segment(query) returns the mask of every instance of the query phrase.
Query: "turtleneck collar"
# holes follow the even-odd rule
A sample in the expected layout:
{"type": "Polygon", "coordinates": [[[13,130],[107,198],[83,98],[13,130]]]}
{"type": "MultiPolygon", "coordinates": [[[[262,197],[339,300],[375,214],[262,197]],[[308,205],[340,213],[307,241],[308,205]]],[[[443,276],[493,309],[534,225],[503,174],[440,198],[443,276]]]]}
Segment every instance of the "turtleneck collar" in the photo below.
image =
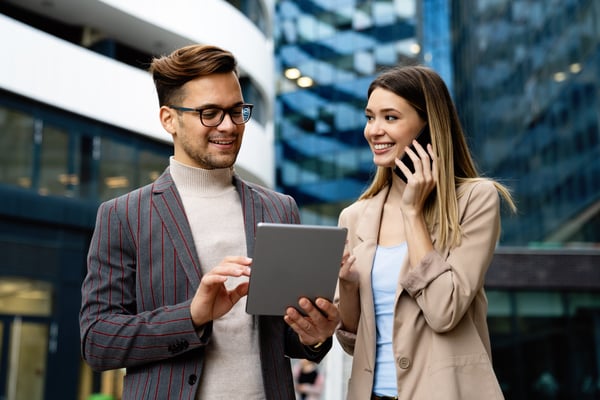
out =
{"type": "Polygon", "coordinates": [[[233,188],[232,177],[233,179],[233,167],[210,170],[189,166],[176,161],[172,155],[170,158],[170,172],[178,190],[181,194],[185,193],[201,195],[218,195],[233,188]]]}

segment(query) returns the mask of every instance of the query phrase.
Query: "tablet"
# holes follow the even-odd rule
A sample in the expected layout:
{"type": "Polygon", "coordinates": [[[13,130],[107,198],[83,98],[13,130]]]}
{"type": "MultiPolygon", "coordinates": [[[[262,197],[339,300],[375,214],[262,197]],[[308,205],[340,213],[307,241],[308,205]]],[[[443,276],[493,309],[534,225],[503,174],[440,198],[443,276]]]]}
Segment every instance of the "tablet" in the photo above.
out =
{"type": "Polygon", "coordinates": [[[257,226],[246,307],[248,314],[283,316],[287,307],[292,306],[299,308],[298,301],[303,296],[314,302],[318,296],[333,301],[348,229],[339,227],[295,224],[260,223],[257,226]]]}

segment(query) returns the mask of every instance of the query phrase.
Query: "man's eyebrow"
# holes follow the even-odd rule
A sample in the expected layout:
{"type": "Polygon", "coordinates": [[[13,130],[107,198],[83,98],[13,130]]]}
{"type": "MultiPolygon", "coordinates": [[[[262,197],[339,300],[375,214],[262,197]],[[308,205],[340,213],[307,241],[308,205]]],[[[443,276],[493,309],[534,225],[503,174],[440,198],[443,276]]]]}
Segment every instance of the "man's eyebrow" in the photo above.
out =
{"type": "Polygon", "coordinates": [[[220,104],[210,103],[206,103],[200,106],[196,107],[196,109],[218,108],[223,109],[231,108],[233,107],[240,106],[243,104],[245,104],[244,101],[239,101],[235,103],[228,107],[225,107],[220,104]]]}

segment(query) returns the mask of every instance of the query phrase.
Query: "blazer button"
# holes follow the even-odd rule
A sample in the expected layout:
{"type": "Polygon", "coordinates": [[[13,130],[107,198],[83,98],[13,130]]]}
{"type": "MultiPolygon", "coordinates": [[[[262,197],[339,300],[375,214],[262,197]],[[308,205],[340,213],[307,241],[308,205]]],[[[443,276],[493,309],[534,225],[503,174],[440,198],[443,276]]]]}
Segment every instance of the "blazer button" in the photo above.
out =
{"type": "Polygon", "coordinates": [[[400,357],[402,358],[398,358],[397,361],[398,364],[401,369],[408,369],[410,366],[410,359],[406,357],[400,357]]]}
{"type": "Polygon", "coordinates": [[[193,374],[188,377],[188,381],[189,385],[193,385],[195,384],[197,380],[197,376],[194,374],[193,374]]]}

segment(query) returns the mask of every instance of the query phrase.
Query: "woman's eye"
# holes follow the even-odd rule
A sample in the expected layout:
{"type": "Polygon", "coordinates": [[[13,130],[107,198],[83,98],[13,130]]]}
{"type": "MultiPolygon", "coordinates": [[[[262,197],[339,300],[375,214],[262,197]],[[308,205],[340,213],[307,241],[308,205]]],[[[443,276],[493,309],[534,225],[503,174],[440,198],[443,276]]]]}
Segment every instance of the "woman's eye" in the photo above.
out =
{"type": "Polygon", "coordinates": [[[396,117],[391,115],[387,115],[386,117],[385,115],[385,120],[392,121],[397,119],[396,117]]]}

